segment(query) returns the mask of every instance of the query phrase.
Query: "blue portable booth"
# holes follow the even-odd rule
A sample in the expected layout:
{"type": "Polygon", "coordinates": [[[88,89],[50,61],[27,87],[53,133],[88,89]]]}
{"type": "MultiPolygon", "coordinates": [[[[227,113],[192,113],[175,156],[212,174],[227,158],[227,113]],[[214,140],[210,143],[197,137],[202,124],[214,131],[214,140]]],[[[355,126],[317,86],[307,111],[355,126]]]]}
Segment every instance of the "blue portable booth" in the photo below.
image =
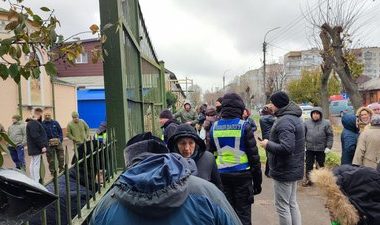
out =
{"type": "Polygon", "coordinates": [[[101,122],[106,121],[106,112],[105,93],[104,89],[79,89],[77,92],[78,107],[78,111],[81,119],[85,120],[91,129],[94,129],[98,128],[101,122]]]}

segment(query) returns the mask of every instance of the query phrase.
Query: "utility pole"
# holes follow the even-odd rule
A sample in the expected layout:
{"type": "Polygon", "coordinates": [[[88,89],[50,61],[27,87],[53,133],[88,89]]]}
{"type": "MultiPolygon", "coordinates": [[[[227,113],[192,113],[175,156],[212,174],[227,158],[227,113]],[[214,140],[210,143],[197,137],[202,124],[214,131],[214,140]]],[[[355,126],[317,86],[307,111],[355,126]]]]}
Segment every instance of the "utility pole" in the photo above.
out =
{"type": "Polygon", "coordinates": [[[268,99],[266,88],[266,56],[267,44],[265,40],[265,39],[264,37],[263,48],[263,88],[265,96],[265,103],[267,103],[268,99]]]}
{"type": "Polygon", "coordinates": [[[225,76],[223,76],[223,91],[225,91],[225,76]]]}
{"type": "Polygon", "coordinates": [[[270,98],[268,91],[266,89],[266,57],[267,45],[266,38],[269,33],[280,28],[281,27],[277,27],[272,29],[268,31],[267,31],[264,37],[263,48],[263,85],[265,97],[265,102],[266,104],[269,100],[269,96],[270,98]]]}

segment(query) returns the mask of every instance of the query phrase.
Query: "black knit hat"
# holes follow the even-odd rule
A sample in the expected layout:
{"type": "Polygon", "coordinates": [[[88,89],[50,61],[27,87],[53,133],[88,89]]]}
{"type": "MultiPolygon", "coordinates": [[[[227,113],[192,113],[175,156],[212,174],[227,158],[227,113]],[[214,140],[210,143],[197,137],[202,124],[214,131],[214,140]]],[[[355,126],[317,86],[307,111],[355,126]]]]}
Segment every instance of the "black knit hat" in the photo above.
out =
{"type": "Polygon", "coordinates": [[[163,118],[168,119],[170,120],[173,119],[173,116],[170,110],[168,110],[166,109],[162,111],[159,116],[160,119],[165,119],[163,118]]]}
{"type": "Polygon", "coordinates": [[[288,105],[289,103],[289,99],[288,94],[282,91],[279,91],[275,93],[270,97],[270,100],[273,104],[275,106],[278,108],[282,108],[288,105]]]}
{"type": "Polygon", "coordinates": [[[168,148],[169,148],[171,152],[176,152],[176,145],[177,141],[181,138],[192,138],[198,146],[201,151],[204,151],[206,148],[205,142],[199,137],[195,129],[191,126],[187,124],[182,124],[178,126],[174,134],[169,138],[168,143],[168,148]]]}

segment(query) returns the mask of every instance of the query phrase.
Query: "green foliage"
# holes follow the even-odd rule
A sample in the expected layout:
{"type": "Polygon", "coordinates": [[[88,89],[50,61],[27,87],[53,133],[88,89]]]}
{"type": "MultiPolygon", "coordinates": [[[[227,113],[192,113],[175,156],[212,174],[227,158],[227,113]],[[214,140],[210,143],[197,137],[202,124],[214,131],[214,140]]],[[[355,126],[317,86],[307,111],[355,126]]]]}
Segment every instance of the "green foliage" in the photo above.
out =
{"type": "Polygon", "coordinates": [[[357,57],[351,52],[349,52],[345,54],[345,60],[346,60],[351,72],[352,77],[356,79],[357,78],[363,74],[364,70],[364,64],[359,62],[357,59],[357,57]]]}
{"type": "Polygon", "coordinates": [[[174,107],[174,109],[177,102],[178,98],[175,94],[170,91],[166,91],[166,103],[168,108],[170,107],[174,107]]]}
{"type": "MultiPolygon", "coordinates": [[[[320,93],[321,89],[321,74],[320,70],[311,70],[309,71],[305,70],[301,72],[301,79],[297,80],[290,81],[288,85],[288,91],[291,97],[295,102],[299,103],[306,102],[311,103],[315,105],[320,105],[321,95],[320,93]]],[[[331,76],[328,85],[329,95],[339,94],[341,89],[341,85],[339,80],[335,76],[331,76]]]]}
{"type": "Polygon", "coordinates": [[[326,153],[326,158],[325,165],[326,167],[330,167],[331,168],[339,166],[341,163],[341,158],[339,154],[335,152],[331,152],[327,154],[326,153]]]}
{"type": "Polygon", "coordinates": [[[15,145],[10,139],[6,133],[2,131],[0,131],[0,167],[2,167],[4,161],[2,153],[5,153],[9,154],[9,152],[6,145],[8,144],[14,146],[15,148],[15,145]]]}
{"type": "MultiPolygon", "coordinates": [[[[31,8],[23,4],[23,0],[8,0],[9,5],[8,16],[8,24],[6,24],[5,29],[11,37],[0,40],[0,58],[6,63],[2,63],[0,67],[0,77],[4,80],[12,77],[17,84],[23,76],[26,80],[31,76],[35,78],[39,77],[41,73],[42,66],[49,76],[55,76],[57,72],[54,61],[61,60],[73,65],[76,58],[85,50],[80,42],[65,42],[76,35],[64,40],[63,36],[56,33],[56,29],[60,26],[60,21],[54,16],[54,11],[46,7],[41,7],[41,15],[36,14],[31,8]],[[50,60],[42,65],[42,59],[38,58],[37,52],[45,52],[46,50],[50,60]],[[26,62],[22,62],[24,58],[28,58],[26,62]]],[[[91,52],[92,60],[95,64],[98,60],[102,60],[101,48],[98,46],[91,52]]],[[[100,35],[100,29],[96,24],[91,25],[88,32],[99,35],[101,42],[105,41],[105,37],[100,35]]],[[[111,27],[109,24],[107,28],[111,27]]]]}

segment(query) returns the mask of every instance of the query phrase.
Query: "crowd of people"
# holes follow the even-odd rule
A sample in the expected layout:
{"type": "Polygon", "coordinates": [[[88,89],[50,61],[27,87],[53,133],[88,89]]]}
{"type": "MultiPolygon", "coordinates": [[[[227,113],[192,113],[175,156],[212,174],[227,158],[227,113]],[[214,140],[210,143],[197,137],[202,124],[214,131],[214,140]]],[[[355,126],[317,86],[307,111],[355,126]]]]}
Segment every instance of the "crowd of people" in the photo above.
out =
{"type": "MultiPolygon", "coordinates": [[[[12,122],[7,131],[8,136],[14,145],[9,144],[8,149],[16,168],[22,170],[26,171],[26,165],[24,152],[26,150],[31,159],[29,167],[30,177],[37,182],[42,183],[43,178],[40,175],[40,170],[42,155],[45,154],[49,165],[49,170],[52,175],[55,173],[55,158],[57,159],[58,169],[58,173],[62,172],[64,168],[64,164],[63,131],[59,122],[53,119],[50,111],[44,111],[40,108],[33,109],[31,118],[27,118],[24,123],[20,115],[16,115],[12,116],[12,122]]],[[[66,136],[78,146],[88,140],[90,134],[88,124],[83,120],[79,118],[79,114],[76,112],[72,112],[72,121],[67,125],[66,136]]],[[[6,131],[3,127],[4,132],[6,131]]]]}
{"type": "MultiPolygon", "coordinates": [[[[327,206],[335,223],[340,225],[375,224],[380,221],[380,213],[373,213],[380,205],[379,201],[375,199],[364,206],[359,205],[368,197],[363,188],[357,188],[355,193],[344,189],[348,187],[353,188],[350,173],[363,187],[370,184],[372,193],[380,193],[379,165],[380,157],[379,143],[380,127],[380,104],[360,108],[355,115],[346,114],[342,118],[343,130],[341,135],[342,147],[342,165],[331,174],[316,175],[314,167],[323,173],[326,156],[333,149],[334,133],[331,123],[324,116],[321,108],[315,107],[310,114],[310,120],[303,122],[301,108],[291,100],[285,92],[279,91],[270,96],[270,103],[261,110],[259,122],[261,133],[257,135],[257,126],[241,97],[235,93],[227,93],[215,102],[215,107],[204,104],[195,111],[189,102],[185,103],[183,109],[174,114],[167,108],[160,113],[159,120],[162,130],[162,137],[155,137],[150,132],[137,135],[129,140],[124,150],[125,170],[94,210],[90,224],[240,224],[248,225],[252,223],[252,206],[255,196],[262,192],[262,176],[259,147],[265,150],[267,158],[264,175],[273,180],[274,202],[280,225],[302,225],[300,208],[297,202],[297,194],[298,182],[303,180],[302,185],[306,187],[316,184],[335,193],[327,206]],[[345,196],[353,200],[347,203],[349,209],[360,207],[352,217],[356,223],[350,223],[341,215],[336,210],[337,204],[330,203],[337,196],[345,196]]],[[[26,147],[31,158],[30,173],[35,182],[39,180],[39,167],[42,154],[46,153],[51,173],[55,172],[52,156],[57,155],[59,171],[64,167],[62,142],[63,134],[59,123],[51,118],[51,114],[40,109],[34,109],[32,119],[25,125],[17,115],[12,118],[13,123],[8,130],[8,134],[16,146],[9,146],[12,158],[17,168],[26,168],[23,152],[26,147]]],[[[89,135],[88,125],[80,119],[78,113],[72,112],[72,121],[68,124],[66,136],[79,146],[85,143],[89,135]]]]}

